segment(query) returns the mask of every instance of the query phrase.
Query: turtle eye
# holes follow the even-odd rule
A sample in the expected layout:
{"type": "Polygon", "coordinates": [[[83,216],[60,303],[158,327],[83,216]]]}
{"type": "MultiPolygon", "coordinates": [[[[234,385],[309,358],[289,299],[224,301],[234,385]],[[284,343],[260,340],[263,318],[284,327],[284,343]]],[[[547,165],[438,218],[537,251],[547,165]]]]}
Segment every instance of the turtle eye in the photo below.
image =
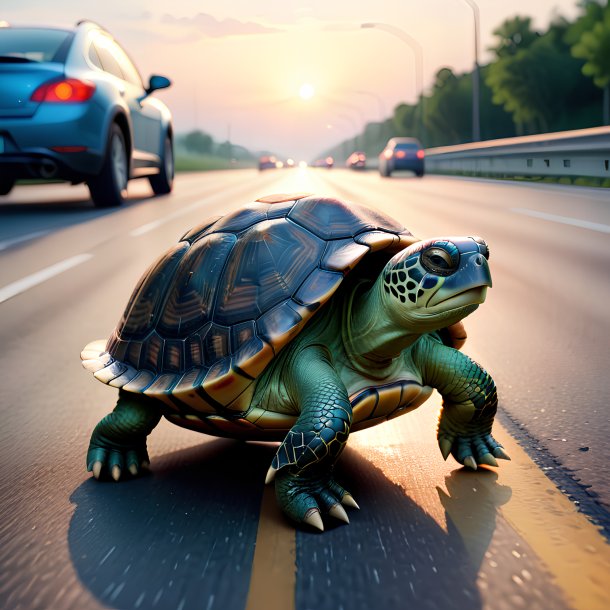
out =
{"type": "Polygon", "coordinates": [[[451,254],[441,247],[435,247],[433,246],[423,251],[421,257],[421,264],[426,270],[437,275],[444,276],[451,275],[457,267],[457,262],[451,254]]]}

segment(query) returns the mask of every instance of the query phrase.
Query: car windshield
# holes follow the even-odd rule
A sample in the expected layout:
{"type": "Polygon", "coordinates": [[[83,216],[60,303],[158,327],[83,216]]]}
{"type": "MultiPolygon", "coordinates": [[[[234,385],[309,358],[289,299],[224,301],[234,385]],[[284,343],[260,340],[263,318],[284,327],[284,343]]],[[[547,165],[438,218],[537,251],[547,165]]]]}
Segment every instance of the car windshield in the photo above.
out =
{"type": "Polygon", "coordinates": [[[395,145],[395,150],[416,150],[420,148],[420,146],[416,143],[399,143],[395,145]]]}
{"type": "Polygon", "coordinates": [[[73,34],[68,31],[56,29],[26,28],[0,28],[0,62],[13,62],[17,63],[30,62],[63,62],[73,34]]]}

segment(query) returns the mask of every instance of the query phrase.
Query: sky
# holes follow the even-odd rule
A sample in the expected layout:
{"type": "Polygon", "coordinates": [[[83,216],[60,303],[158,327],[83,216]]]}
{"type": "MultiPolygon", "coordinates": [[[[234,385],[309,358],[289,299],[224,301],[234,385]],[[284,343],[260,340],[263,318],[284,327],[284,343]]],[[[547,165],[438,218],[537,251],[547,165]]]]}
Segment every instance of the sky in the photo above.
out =
{"type": "MultiPolygon", "coordinates": [[[[471,70],[474,62],[473,12],[466,0],[267,0],[258,3],[251,0],[210,1],[176,0],[164,3],[139,0],[1,0],[0,19],[16,24],[70,26],[82,18],[92,19],[108,29],[133,58],[146,82],[150,74],[166,75],[174,82],[170,89],[154,93],[170,107],[178,134],[201,128],[219,141],[228,140],[255,150],[271,150],[281,155],[308,160],[323,150],[361,131],[366,123],[390,116],[398,103],[417,100],[416,59],[411,45],[381,28],[363,29],[361,23],[378,23],[401,29],[422,51],[422,83],[424,91],[432,85],[436,71],[448,66],[458,73],[471,70]],[[306,101],[298,93],[305,83],[313,87],[315,94],[306,101]]],[[[506,19],[518,15],[531,17],[535,28],[545,29],[556,14],[572,20],[579,12],[576,0],[477,0],[480,17],[480,64],[491,58],[487,50],[493,43],[493,30],[506,19]]]]}

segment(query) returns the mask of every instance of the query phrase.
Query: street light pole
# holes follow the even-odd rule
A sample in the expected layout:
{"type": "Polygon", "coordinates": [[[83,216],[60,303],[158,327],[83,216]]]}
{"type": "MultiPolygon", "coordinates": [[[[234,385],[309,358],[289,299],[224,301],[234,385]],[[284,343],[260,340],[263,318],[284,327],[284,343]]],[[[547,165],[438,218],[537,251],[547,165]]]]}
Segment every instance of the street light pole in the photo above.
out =
{"type": "Polygon", "coordinates": [[[422,140],[425,135],[424,116],[423,72],[423,52],[420,43],[405,31],[397,27],[384,23],[370,22],[361,24],[361,28],[369,29],[372,28],[385,31],[399,38],[409,46],[414,53],[415,61],[416,90],[420,103],[420,117],[422,140]]]}
{"type": "Polygon", "coordinates": [[[473,10],[474,28],[474,56],[475,62],[473,74],[473,81],[472,92],[473,96],[472,107],[472,140],[476,142],[481,140],[480,127],[480,70],[478,57],[479,53],[479,8],[475,0],[463,0],[473,10]]]}

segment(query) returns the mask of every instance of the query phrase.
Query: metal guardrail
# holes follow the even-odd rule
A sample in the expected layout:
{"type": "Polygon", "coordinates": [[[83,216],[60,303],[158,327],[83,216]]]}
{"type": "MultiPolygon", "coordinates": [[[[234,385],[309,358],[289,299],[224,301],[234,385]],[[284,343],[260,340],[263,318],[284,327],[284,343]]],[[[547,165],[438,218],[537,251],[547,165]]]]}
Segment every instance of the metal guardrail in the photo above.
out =
{"type": "Polygon", "coordinates": [[[463,173],[477,175],[506,176],[526,176],[581,177],[610,178],[610,127],[596,128],[479,142],[453,146],[426,149],[426,171],[433,173],[463,173]]]}

